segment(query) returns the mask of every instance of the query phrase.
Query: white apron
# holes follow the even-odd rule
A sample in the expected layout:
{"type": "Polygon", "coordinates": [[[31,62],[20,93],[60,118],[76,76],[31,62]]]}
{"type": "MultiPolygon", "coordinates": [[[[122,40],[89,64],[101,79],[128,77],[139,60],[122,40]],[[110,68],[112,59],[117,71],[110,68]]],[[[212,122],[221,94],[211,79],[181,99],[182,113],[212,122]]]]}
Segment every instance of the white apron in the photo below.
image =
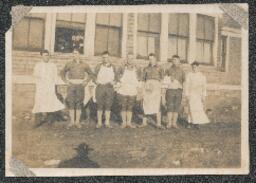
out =
{"type": "Polygon", "coordinates": [[[204,75],[200,72],[194,73],[190,72],[192,73],[188,73],[186,81],[186,87],[185,91],[187,98],[188,96],[189,110],[189,122],[195,124],[205,124],[210,122],[204,110],[204,107],[202,102],[202,98],[206,96],[206,79],[204,75]]]}
{"type": "Polygon", "coordinates": [[[32,110],[32,113],[51,112],[53,112],[61,110],[65,108],[64,104],[61,103],[58,99],[55,92],[55,86],[57,82],[58,77],[57,72],[57,67],[52,63],[47,63],[41,62],[37,64],[36,65],[34,69],[34,74],[36,86],[35,97],[34,102],[34,106],[32,110]]]}
{"type": "Polygon", "coordinates": [[[127,96],[133,96],[137,95],[137,87],[139,86],[139,82],[137,78],[136,70],[135,69],[131,70],[125,69],[124,73],[120,81],[121,82],[120,87],[117,91],[119,94],[127,96]]]}
{"type": "Polygon", "coordinates": [[[102,84],[112,83],[114,80],[114,75],[115,77],[114,71],[112,65],[111,67],[107,67],[103,65],[100,68],[99,72],[97,76],[97,83],[102,84]]]}
{"type": "Polygon", "coordinates": [[[161,97],[161,82],[156,80],[147,80],[144,86],[143,91],[143,105],[144,113],[147,115],[151,114],[155,114],[159,112],[160,111],[161,97]]]}

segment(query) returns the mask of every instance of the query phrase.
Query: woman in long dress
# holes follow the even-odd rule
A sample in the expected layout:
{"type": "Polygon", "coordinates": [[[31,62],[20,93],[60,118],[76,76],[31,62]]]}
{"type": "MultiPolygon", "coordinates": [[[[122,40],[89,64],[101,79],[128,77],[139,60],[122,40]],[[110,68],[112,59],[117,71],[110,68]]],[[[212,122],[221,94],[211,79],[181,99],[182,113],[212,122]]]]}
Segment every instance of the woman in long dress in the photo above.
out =
{"type": "Polygon", "coordinates": [[[188,101],[189,113],[188,121],[191,123],[196,125],[209,123],[210,122],[205,112],[204,107],[206,95],[206,78],[199,70],[199,64],[198,62],[194,62],[191,64],[192,68],[192,72],[191,72],[187,74],[186,83],[185,93],[188,101]]]}

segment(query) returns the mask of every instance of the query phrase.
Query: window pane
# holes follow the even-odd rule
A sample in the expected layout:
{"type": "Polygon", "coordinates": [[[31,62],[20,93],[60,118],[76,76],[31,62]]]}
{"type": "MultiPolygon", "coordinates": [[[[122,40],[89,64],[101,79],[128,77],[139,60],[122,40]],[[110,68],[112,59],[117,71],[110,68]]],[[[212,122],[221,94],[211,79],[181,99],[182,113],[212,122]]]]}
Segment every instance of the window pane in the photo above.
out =
{"type": "Polygon", "coordinates": [[[34,49],[38,49],[38,50],[43,48],[44,29],[44,21],[41,19],[30,19],[30,23],[29,40],[29,48],[34,49]]]}
{"type": "Polygon", "coordinates": [[[67,22],[69,21],[56,21],[56,27],[58,27],[72,29],[84,30],[85,29],[85,25],[84,23],[70,22],[72,21],[67,22]]]}
{"type": "Polygon", "coordinates": [[[197,38],[200,39],[204,39],[204,16],[198,15],[197,18],[197,38]]]}
{"type": "Polygon", "coordinates": [[[181,60],[186,61],[187,59],[187,55],[186,57],[187,53],[187,39],[179,38],[178,39],[178,55],[180,56],[181,60]]]}
{"type": "Polygon", "coordinates": [[[72,16],[72,21],[75,22],[85,23],[86,21],[86,14],[84,13],[73,13],[72,16]]]}
{"type": "Polygon", "coordinates": [[[206,17],[205,20],[205,39],[208,40],[214,40],[214,31],[215,33],[214,24],[214,19],[210,17],[206,17]]]}
{"type": "Polygon", "coordinates": [[[197,46],[196,55],[196,59],[198,62],[203,63],[204,62],[203,53],[203,41],[197,41],[197,46]]]}
{"type": "Polygon", "coordinates": [[[177,14],[169,14],[169,22],[168,26],[169,34],[173,34],[177,35],[178,33],[178,25],[177,14]]]}
{"type": "Polygon", "coordinates": [[[105,51],[107,51],[107,47],[108,33],[108,28],[106,27],[100,26],[96,26],[95,39],[95,55],[97,55],[101,54],[105,51]]]}
{"type": "Polygon", "coordinates": [[[179,18],[178,20],[179,20],[178,26],[180,27],[178,27],[179,31],[179,35],[186,36],[190,35],[189,34],[189,18],[188,14],[178,14],[179,18]]]}
{"type": "Polygon", "coordinates": [[[159,59],[160,51],[160,39],[159,35],[157,36],[155,36],[155,50],[156,58],[159,59]]]}
{"type": "Polygon", "coordinates": [[[204,62],[210,64],[212,60],[212,48],[211,43],[205,42],[204,45],[204,62]]]}
{"type": "Polygon", "coordinates": [[[28,47],[28,40],[29,24],[29,19],[27,18],[23,18],[19,23],[14,26],[13,33],[14,35],[13,40],[13,44],[14,48],[22,48],[24,49],[28,47]]]}
{"type": "Polygon", "coordinates": [[[56,19],[59,20],[67,21],[71,21],[71,13],[57,13],[57,15],[56,19]]]}
{"type": "Polygon", "coordinates": [[[149,30],[150,32],[159,33],[161,32],[161,14],[157,13],[153,13],[151,14],[150,15],[150,22],[149,20],[150,25],[149,30]]]}
{"type": "Polygon", "coordinates": [[[122,14],[118,13],[111,13],[110,16],[110,25],[113,26],[121,27],[122,25],[122,14]]]}
{"type": "Polygon", "coordinates": [[[96,24],[105,25],[109,25],[109,16],[110,18],[109,13],[97,13],[96,18],[96,24]]]}
{"type": "Polygon", "coordinates": [[[141,31],[148,31],[149,29],[149,14],[143,13],[142,14],[138,14],[138,23],[137,21],[138,26],[138,30],[141,31]]]}
{"type": "Polygon", "coordinates": [[[154,41],[156,41],[154,37],[148,37],[148,54],[153,53],[155,53],[156,49],[155,46],[156,48],[156,42],[154,41]]]}
{"type": "Polygon", "coordinates": [[[120,40],[120,31],[121,33],[120,29],[116,28],[109,28],[109,32],[108,45],[108,50],[110,54],[110,55],[115,56],[120,56],[120,49],[121,45],[120,40]]]}
{"type": "Polygon", "coordinates": [[[83,53],[84,34],[84,30],[78,30],[67,28],[58,27],[56,28],[55,43],[55,51],[60,52],[67,53],[71,53],[75,47],[76,48],[79,49],[80,52],[83,53]]]}
{"type": "Polygon", "coordinates": [[[177,54],[177,38],[173,36],[171,36],[169,37],[168,46],[168,58],[172,58],[172,56],[177,54]]]}
{"type": "Polygon", "coordinates": [[[137,50],[138,48],[137,52],[138,58],[146,57],[148,56],[147,45],[147,37],[145,36],[138,36],[137,41],[137,50]]]}

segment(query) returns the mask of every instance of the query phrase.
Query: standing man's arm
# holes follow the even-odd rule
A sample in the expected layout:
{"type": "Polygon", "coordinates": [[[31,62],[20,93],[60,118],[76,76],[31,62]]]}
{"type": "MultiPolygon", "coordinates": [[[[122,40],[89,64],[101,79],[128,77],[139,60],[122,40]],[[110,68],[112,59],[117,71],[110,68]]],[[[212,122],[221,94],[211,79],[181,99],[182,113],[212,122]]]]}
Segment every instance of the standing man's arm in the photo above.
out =
{"type": "Polygon", "coordinates": [[[141,81],[144,82],[146,81],[147,77],[147,72],[146,68],[143,68],[141,76],[141,81]]]}
{"type": "Polygon", "coordinates": [[[70,68],[68,62],[60,73],[60,75],[63,81],[67,84],[69,83],[68,79],[66,78],[66,74],[67,74],[70,68]]]}
{"type": "Polygon", "coordinates": [[[94,80],[95,77],[94,74],[91,69],[89,65],[86,64],[84,67],[86,67],[84,69],[87,74],[88,74],[88,78],[86,78],[83,82],[84,86],[85,84],[86,86],[91,79],[94,80]]]}
{"type": "Polygon", "coordinates": [[[99,64],[95,67],[94,72],[94,73],[95,78],[94,76],[93,81],[96,85],[97,83],[97,77],[100,70],[101,64],[99,64]]]}
{"type": "Polygon", "coordinates": [[[112,65],[114,73],[114,84],[116,84],[118,82],[119,78],[118,70],[117,66],[112,65]]]}

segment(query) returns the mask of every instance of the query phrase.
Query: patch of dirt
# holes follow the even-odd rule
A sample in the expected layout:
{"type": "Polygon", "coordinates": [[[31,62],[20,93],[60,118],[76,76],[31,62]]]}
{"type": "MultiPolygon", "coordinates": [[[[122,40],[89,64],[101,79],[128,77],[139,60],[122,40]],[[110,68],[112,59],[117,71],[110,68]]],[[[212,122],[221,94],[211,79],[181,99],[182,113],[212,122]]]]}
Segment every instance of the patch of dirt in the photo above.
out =
{"type": "Polygon", "coordinates": [[[175,168],[179,167],[186,168],[231,168],[240,167],[240,127],[239,123],[213,123],[203,126],[199,129],[156,129],[152,125],[144,128],[128,129],[121,129],[117,123],[113,123],[114,129],[95,129],[96,122],[92,121],[84,124],[81,129],[72,128],[66,130],[67,122],[57,122],[53,124],[44,124],[38,128],[33,128],[34,124],[33,119],[25,114],[14,116],[13,123],[13,155],[19,160],[25,163],[27,166],[35,168],[44,167],[58,167],[58,165],[48,165],[44,163],[50,160],[65,161],[76,157],[77,153],[74,149],[83,143],[87,144],[92,150],[88,154],[88,158],[92,161],[96,163],[102,168],[164,168],[162,167],[175,168]]]}

